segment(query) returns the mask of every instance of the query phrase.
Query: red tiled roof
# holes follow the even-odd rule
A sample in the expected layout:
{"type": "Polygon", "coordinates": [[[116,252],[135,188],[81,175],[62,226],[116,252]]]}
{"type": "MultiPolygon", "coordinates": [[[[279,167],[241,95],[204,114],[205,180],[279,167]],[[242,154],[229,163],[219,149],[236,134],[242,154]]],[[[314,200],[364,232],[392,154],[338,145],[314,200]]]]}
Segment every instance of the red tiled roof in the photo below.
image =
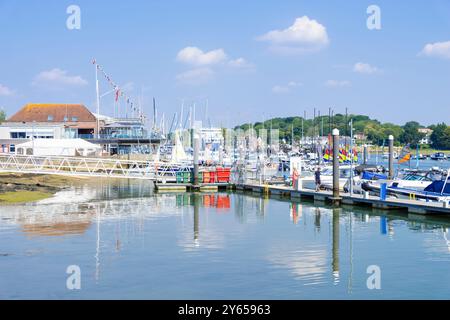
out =
{"type": "Polygon", "coordinates": [[[82,104],[27,104],[15,114],[6,121],[11,122],[75,122],[72,117],[76,117],[76,122],[95,122],[96,120],[95,116],[82,104]]]}

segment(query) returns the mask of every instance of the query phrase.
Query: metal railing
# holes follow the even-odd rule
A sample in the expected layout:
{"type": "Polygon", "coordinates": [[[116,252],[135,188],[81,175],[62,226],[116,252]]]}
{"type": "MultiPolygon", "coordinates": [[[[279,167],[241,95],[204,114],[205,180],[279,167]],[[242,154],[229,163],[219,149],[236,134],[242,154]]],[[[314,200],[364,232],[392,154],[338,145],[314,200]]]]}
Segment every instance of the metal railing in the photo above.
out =
{"type": "Polygon", "coordinates": [[[157,161],[140,161],[100,158],[62,157],[64,156],[36,156],[14,155],[4,155],[0,154],[0,172],[43,174],[85,177],[98,177],[115,178],[138,179],[165,181],[169,182],[176,181],[176,176],[177,172],[191,172],[191,166],[187,164],[179,164],[157,161]]]}

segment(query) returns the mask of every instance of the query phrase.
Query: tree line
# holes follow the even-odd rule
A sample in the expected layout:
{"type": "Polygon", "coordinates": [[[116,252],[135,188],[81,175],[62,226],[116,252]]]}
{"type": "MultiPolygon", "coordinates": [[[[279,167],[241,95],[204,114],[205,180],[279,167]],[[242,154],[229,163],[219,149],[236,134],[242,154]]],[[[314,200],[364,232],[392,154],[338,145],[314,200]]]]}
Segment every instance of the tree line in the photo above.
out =
{"type": "Polygon", "coordinates": [[[357,141],[363,143],[370,143],[381,146],[386,145],[389,135],[393,135],[397,146],[409,144],[413,147],[417,146],[426,135],[418,130],[422,128],[427,128],[433,130],[430,139],[432,143],[430,146],[436,149],[445,150],[450,150],[450,126],[444,123],[433,125],[426,127],[415,121],[410,121],[403,125],[398,125],[391,123],[383,123],[364,115],[352,115],[337,114],[331,117],[327,115],[318,117],[314,119],[306,119],[299,117],[273,118],[262,122],[248,123],[235,127],[246,130],[252,127],[256,130],[263,129],[279,129],[280,137],[290,143],[293,135],[295,140],[299,140],[302,136],[302,131],[304,137],[313,136],[328,136],[333,128],[337,128],[342,136],[350,136],[350,129],[349,122],[353,119],[354,134],[359,134],[366,137],[365,141],[357,141]]]}

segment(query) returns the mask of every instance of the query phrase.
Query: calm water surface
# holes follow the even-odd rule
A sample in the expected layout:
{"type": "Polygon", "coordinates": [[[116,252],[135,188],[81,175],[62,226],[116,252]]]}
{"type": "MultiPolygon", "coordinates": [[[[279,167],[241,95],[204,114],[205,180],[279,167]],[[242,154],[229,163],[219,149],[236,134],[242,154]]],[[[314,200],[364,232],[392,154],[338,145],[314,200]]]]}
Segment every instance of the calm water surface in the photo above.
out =
{"type": "Polygon", "coordinates": [[[269,200],[246,194],[154,194],[147,182],[99,181],[59,193],[56,197],[32,205],[0,206],[0,299],[36,298],[43,299],[314,299],[354,299],[409,298],[450,299],[450,220],[434,217],[409,216],[398,212],[384,212],[352,207],[337,209],[308,202],[295,202],[273,199],[269,200]],[[67,268],[72,264],[81,268],[81,291],[71,291],[66,288],[67,268]],[[381,290],[368,290],[367,285],[367,267],[377,265],[381,270],[381,290]]]}

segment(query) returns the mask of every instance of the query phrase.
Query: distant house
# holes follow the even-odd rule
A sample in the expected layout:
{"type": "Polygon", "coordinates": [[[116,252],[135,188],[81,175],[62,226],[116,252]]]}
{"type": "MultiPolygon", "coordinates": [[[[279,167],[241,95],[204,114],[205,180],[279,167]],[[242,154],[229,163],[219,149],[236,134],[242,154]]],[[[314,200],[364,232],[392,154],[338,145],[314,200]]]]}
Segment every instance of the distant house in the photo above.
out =
{"type": "Polygon", "coordinates": [[[363,133],[355,133],[354,135],[354,139],[358,141],[363,141],[367,140],[367,136],[363,133]]]}
{"type": "Polygon", "coordinates": [[[428,128],[419,128],[418,131],[420,133],[426,134],[424,138],[420,140],[419,144],[431,144],[431,139],[430,139],[433,132],[434,131],[428,128]]]}

